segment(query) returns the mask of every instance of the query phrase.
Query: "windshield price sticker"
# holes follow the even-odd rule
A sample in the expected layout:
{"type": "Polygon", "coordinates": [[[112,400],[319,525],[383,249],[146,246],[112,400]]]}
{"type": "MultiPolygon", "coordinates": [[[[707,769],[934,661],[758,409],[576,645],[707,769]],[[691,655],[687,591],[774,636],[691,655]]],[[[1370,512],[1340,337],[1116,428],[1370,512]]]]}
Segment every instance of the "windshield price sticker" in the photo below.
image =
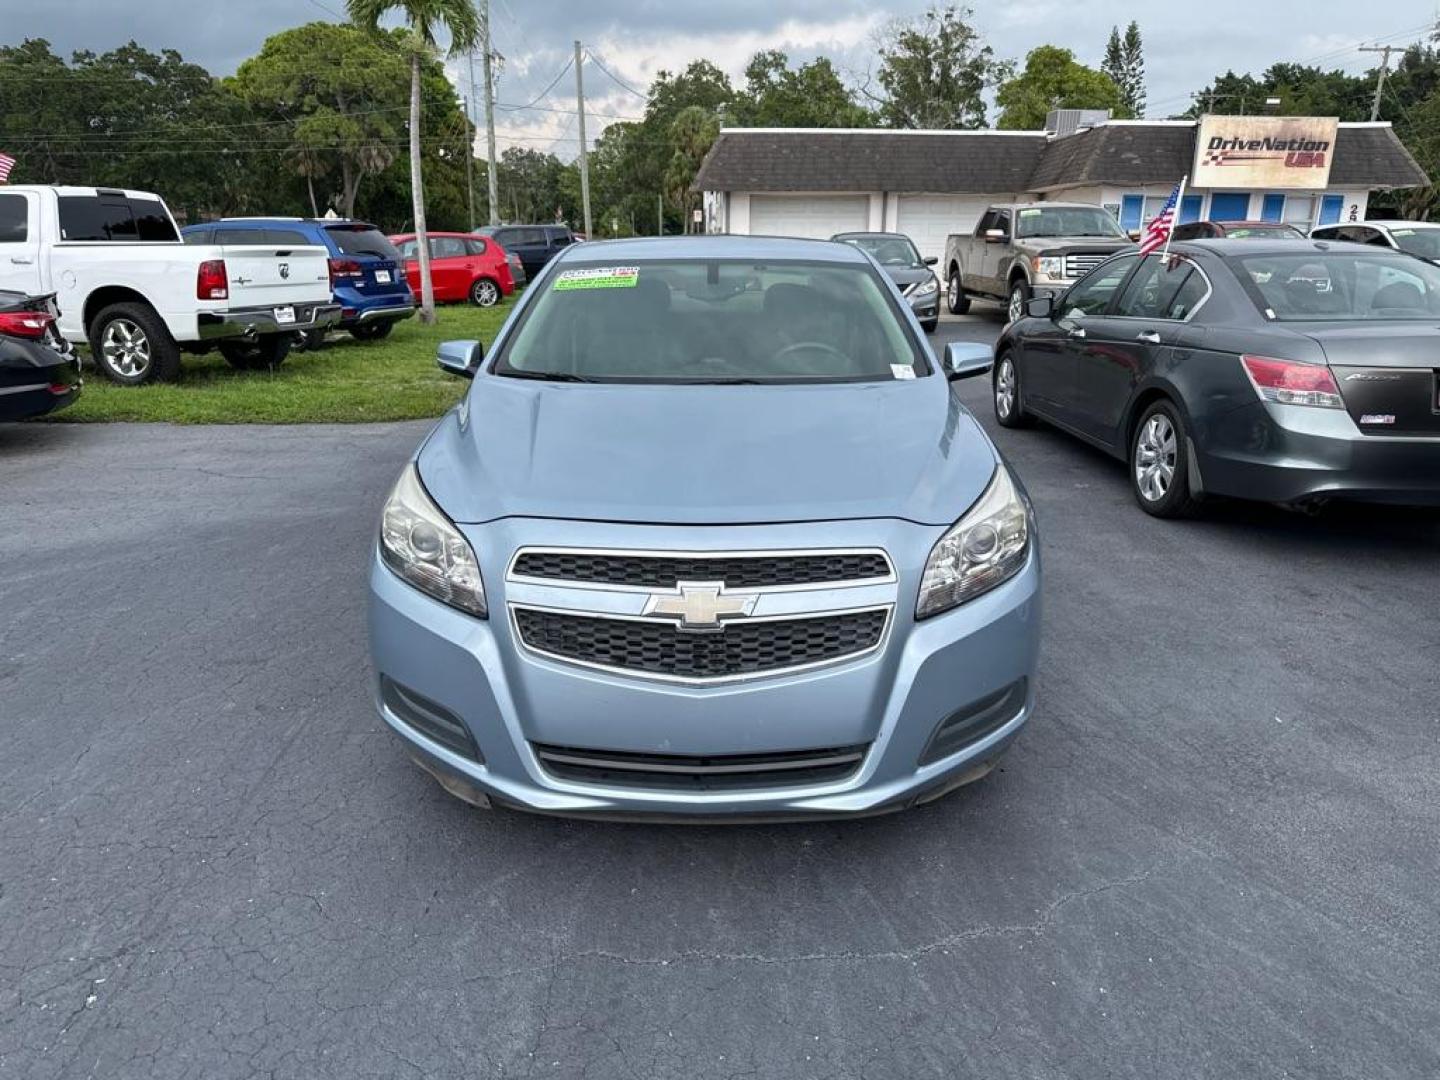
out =
{"type": "Polygon", "coordinates": [[[573,269],[561,272],[553,287],[555,291],[564,291],[590,289],[633,288],[638,284],[639,267],[606,267],[600,268],[573,269]]]}
{"type": "Polygon", "coordinates": [[[1019,210],[1019,216],[1023,218],[1038,216],[1043,212],[1041,209],[1033,208],[1019,210]]]}
{"type": "Polygon", "coordinates": [[[911,380],[917,378],[913,366],[908,365],[890,364],[893,377],[898,380],[911,380]]]}

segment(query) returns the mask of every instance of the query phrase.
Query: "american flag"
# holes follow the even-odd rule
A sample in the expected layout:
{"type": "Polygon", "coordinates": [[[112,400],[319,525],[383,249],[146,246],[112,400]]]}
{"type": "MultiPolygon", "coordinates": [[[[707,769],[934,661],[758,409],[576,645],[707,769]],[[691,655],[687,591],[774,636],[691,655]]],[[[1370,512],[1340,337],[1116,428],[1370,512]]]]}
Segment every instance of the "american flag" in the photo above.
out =
{"type": "Polygon", "coordinates": [[[0,153],[0,184],[8,183],[9,176],[13,168],[16,163],[16,159],[3,153],[0,153]]]}
{"type": "Polygon", "coordinates": [[[1150,254],[1168,243],[1177,211],[1177,206],[1184,179],[1175,186],[1161,211],[1148,225],[1140,242],[1140,252],[1142,256],[1150,254]]]}

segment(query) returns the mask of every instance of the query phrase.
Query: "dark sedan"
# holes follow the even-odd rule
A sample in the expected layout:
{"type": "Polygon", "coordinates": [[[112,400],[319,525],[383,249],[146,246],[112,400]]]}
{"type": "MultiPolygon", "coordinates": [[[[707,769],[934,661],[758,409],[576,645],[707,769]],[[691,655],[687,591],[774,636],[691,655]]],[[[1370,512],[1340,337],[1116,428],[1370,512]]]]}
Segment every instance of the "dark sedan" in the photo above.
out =
{"type": "Polygon", "coordinates": [[[1169,258],[1128,253],[1109,259],[1055,300],[1039,297],[999,338],[993,386],[997,420],[1011,428],[1037,416],[1125,460],[1141,508],[1159,517],[1191,514],[1206,495],[1232,496],[1306,507],[1336,499],[1440,506],[1440,269],[1391,250],[1312,241],[1211,240],[1176,244],[1169,258]]]}
{"type": "Polygon", "coordinates": [[[74,349],[59,333],[55,325],[58,313],[52,296],[28,296],[24,293],[0,290],[0,421],[20,420],[56,411],[73,403],[78,397],[81,387],[79,363],[74,349]]]}
{"type": "Polygon", "coordinates": [[[928,333],[936,329],[939,319],[940,283],[931,268],[939,260],[935,257],[922,258],[912,240],[904,234],[880,232],[847,232],[833,235],[831,239],[858,247],[873,256],[901,291],[924,330],[928,333]]]}

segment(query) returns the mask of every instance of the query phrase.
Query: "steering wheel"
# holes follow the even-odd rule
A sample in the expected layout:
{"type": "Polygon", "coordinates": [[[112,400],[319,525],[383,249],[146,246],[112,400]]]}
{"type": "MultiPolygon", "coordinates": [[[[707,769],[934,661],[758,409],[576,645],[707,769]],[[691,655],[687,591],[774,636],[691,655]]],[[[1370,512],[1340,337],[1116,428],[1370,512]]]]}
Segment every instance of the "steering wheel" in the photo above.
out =
{"type": "Polygon", "coordinates": [[[806,350],[825,353],[841,361],[846,365],[851,365],[853,362],[851,357],[837,348],[824,342],[807,340],[793,343],[782,348],[775,353],[773,359],[777,361],[783,361],[791,354],[806,350]]]}

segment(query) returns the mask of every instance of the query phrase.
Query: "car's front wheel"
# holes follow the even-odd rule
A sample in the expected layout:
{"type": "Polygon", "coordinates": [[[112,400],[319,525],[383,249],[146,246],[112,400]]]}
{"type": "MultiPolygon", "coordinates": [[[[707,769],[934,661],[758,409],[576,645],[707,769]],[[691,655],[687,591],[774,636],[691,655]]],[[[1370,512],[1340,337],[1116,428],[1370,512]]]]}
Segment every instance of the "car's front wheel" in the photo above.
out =
{"type": "Polygon", "coordinates": [[[1030,298],[1031,292],[1029,285],[1023,280],[1018,280],[1011,285],[1007,307],[1008,322],[1013,323],[1024,317],[1026,312],[1026,304],[1030,298]]]}
{"type": "Polygon", "coordinates": [[[291,334],[268,334],[259,336],[251,340],[239,339],[222,341],[219,346],[221,353],[232,366],[241,370],[267,370],[277,368],[288,356],[292,342],[291,334]]]}
{"type": "Polygon", "coordinates": [[[961,283],[961,278],[958,272],[951,272],[947,282],[947,307],[950,313],[956,315],[964,315],[969,311],[970,303],[970,298],[965,292],[961,283]]]}
{"type": "Polygon", "coordinates": [[[1019,370],[1010,353],[1002,355],[996,365],[993,378],[993,395],[994,409],[997,421],[1001,426],[1012,429],[1028,425],[1030,417],[1024,409],[1019,370]]]}
{"type": "Polygon", "coordinates": [[[1158,400],[1147,407],[1135,427],[1131,442],[1129,461],[1131,482],[1138,503],[1145,512],[1160,518],[1181,518],[1194,514],[1199,502],[1192,494],[1189,482],[1189,449],[1183,420],[1176,406],[1168,400],[1158,400]]]}
{"type": "Polygon", "coordinates": [[[473,283],[470,290],[470,300],[476,306],[489,308],[496,305],[501,300],[501,293],[497,284],[489,279],[481,278],[473,283]]]}

